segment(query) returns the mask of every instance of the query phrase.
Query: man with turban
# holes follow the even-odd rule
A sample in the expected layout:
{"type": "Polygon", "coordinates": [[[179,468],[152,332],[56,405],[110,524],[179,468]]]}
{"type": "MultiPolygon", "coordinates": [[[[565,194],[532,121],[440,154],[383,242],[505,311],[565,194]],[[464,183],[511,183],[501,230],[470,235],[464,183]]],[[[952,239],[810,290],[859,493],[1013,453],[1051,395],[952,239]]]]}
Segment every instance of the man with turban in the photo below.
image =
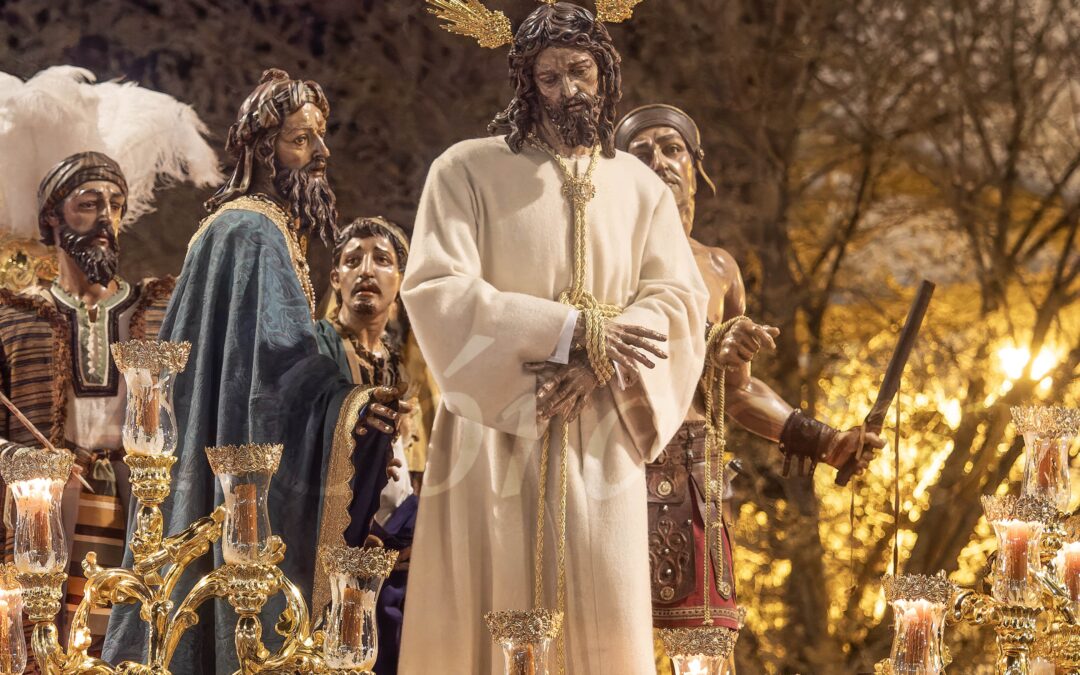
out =
{"type": "MultiPolygon", "coordinates": [[[[336,220],[335,198],[326,178],[330,152],[325,141],[329,104],[319,84],[290,78],[286,72],[271,68],[244,102],[228,134],[226,149],[236,163],[231,177],[206,204],[210,213],[193,236],[161,333],[163,339],[192,343],[189,364],[175,382],[175,403],[179,441],[172,501],[163,507],[166,533],[178,532],[225,501],[204,454],[205,447],[257,443],[284,444],[281,464],[270,486],[269,511],[271,526],[288,547],[281,569],[312,601],[316,617],[330,597],[325,574],[316,574],[317,544],[343,544],[346,529],[362,542],[379,502],[397,418],[393,390],[354,385],[344,379],[333,360],[319,353],[314,319],[315,301],[305,256],[308,239],[315,235],[332,245],[336,220]],[[324,485],[328,466],[340,461],[352,465],[354,481],[324,485]],[[319,514],[319,527],[313,527],[313,515],[319,514]]],[[[225,601],[200,606],[198,624],[186,632],[171,659],[173,675],[234,672],[238,667],[235,649],[236,614],[225,601]]],[[[115,607],[106,643],[106,660],[141,659],[147,630],[134,606],[115,607]]],[[[285,606],[280,595],[271,598],[264,609],[262,636],[272,651],[281,643],[273,628],[285,606]]],[[[174,598],[184,598],[198,577],[224,562],[216,546],[212,558],[205,556],[190,567],[174,598]]]]}
{"type": "MultiPolygon", "coordinates": [[[[85,491],[77,479],[70,480],[64,492],[61,509],[70,563],[66,599],[58,622],[63,629],[81,599],[84,578],[79,564],[87,551],[95,550],[102,565],[119,565],[123,550],[126,508],[131,496],[121,437],[126,398],[124,382],[111,355],[111,345],[124,340],[156,336],[174,281],[169,277],[132,283],[118,276],[120,223],[128,208],[128,184],[118,163],[101,152],[83,152],[65,158],[45,175],[38,192],[40,241],[56,248],[58,275],[50,285],[35,283],[18,292],[0,289],[0,388],[54,446],[71,449],[95,492],[85,491]]],[[[21,447],[41,445],[4,407],[0,411],[0,453],[18,452],[21,447]]],[[[91,614],[92,652],[99,653],[107,622],[107,612],[91,614]]],[[[5,555],[11,555],[14,528],[8,527],[5,555]]],[[[14,504],[7,503],[5,525],[12,524],[14,504]]]]}

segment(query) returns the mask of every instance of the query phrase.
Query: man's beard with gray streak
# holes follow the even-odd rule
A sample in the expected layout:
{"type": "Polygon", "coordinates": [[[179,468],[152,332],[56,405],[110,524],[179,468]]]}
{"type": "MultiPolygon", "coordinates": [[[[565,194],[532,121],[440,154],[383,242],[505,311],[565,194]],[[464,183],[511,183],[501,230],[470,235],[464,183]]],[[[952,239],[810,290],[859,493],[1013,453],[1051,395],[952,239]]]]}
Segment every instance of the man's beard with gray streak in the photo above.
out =
{"type": "Polygon", "coordinates": [[[119,248],[114,234],[109,224],[99,224],[91,232],[79,235],[64,222],[59,229],[59,247],[72,257],[91,283],[106,286],[116,276],[119,262],[119,248]],[[102,234],[108,238],[108,245],[103,249],[96,244],[95,239],[102,234]]]}
{"type": "Polygon", "coordinates": [[[555,104],[543,100],[543,106],[548,116],[556,128],[563,142],[570,148],[581,147],[591,147],[599,142],[598,124],[599,120],[600,99],[580,91],[572,97],[555,104]]]}
{"type": "Polygon", "coordinates": [[[332,247],[336,230],[337,211],[335,194],[329,184],[325,173],[318,175],[310,173],[315,161],[298,170],[289,170],[277,164],[274,179],[274,184],[278,192],[285,200],[293,217],[299,218],[301,231],[318,235],[328,246],[332,247]]]}

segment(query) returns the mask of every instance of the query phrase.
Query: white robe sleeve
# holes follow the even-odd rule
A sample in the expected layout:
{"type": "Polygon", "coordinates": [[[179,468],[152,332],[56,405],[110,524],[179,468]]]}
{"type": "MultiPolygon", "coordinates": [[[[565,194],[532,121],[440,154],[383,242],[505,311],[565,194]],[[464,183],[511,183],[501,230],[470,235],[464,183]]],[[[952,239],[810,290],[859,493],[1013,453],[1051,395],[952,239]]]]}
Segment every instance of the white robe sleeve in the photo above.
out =
{"type": "Polygon", "coordinates": [[[671,191],[666,189],[652,216],[642,257],[638,291],[632,302],[615,321],[619,323],[643,326],[668,335],[668,342],[660,346],[668,353],[669,359],[650,359],[657,365],[653,369],[638,367],[641,378],[635,386],[622,390],[614,380],[609,384],[621,419],[643,459],[653,462],[686,418],[703,368],[705,328],[708,294],[689,245],[671,191]]]}
{"type": "Polygon", "coordinates": [[[500,291],[484,279],[480,253],[477,247],[477,213],[475,195],[463,167],[444,157],[433,162],[419,205],[409,258],[401,293],[422,352],[442,392],[444,406],[454,414],[506,433],[533,439],[540,437],[536,420],[535,375],[523,371],[523,363],[546,361],[554,351],[571,307],[552,300],[519,293],[500,291]]]}

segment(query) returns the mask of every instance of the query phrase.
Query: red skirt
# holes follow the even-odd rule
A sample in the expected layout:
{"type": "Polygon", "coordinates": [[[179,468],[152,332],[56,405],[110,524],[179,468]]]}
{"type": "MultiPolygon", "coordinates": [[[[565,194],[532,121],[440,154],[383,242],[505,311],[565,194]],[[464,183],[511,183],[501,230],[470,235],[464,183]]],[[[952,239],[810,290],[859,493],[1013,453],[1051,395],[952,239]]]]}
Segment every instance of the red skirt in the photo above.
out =
{"type": "MultiPolygon", "coordinates": [[[[716,537],[712,536],[708,580],[704,578],[705,533],[704,504],[704,426],[702,422],[687,422],[680,429],[657,461],[648,466],[650,557],[654,626],[660,628],[695,627],[705,625],[705,586],[708,585],[711,625],[738,630],[739,616],[732,564],[732,546],[726,523],[720,527],[721,550],[717,552],[716,537]]],[[[713,500],[710,522],[718,522],[716,516],[722,506],[721,495],[717,493],[713,500]]],[[[722,461],[717,455],[712,461],[722,461]]]]}

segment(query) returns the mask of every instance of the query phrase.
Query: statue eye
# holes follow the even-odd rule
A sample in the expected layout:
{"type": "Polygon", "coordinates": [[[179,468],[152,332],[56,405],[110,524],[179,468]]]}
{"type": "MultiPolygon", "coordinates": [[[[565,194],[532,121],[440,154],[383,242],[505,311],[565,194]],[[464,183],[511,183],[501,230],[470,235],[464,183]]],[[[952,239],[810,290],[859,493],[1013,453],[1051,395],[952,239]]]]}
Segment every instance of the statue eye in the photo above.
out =
{"type": "Polygon", "coordinates": [[[306,134],[304,135],[298,136],[295,140],[296,144],[301,146],[306,144],[307,140],[307,138],[306,134]]]}

